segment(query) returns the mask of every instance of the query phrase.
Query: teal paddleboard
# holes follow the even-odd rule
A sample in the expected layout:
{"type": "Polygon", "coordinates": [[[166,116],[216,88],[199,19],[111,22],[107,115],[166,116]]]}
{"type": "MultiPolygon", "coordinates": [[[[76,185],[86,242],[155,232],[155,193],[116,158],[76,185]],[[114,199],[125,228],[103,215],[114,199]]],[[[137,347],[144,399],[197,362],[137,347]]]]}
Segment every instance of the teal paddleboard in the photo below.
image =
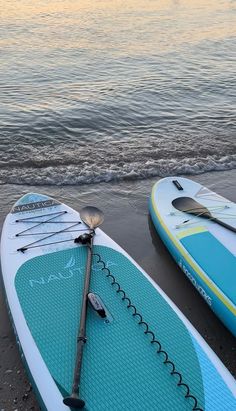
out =
{"type": "Polygon", "coordinates": [[[232,333],[236,337],[236,290],[235,283],[236,261],[236,204],[192,180],[180,177],[167,177],[157,182],[153,187],[149,207],[153,222],[159,234],[177,263],[210,307],[232,333]]]}

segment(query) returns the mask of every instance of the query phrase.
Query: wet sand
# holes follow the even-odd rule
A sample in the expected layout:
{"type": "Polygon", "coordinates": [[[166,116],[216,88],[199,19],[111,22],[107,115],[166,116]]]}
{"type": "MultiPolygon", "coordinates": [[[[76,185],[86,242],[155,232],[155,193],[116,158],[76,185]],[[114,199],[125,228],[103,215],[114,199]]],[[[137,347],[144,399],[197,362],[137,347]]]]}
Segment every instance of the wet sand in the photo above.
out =
{"type": "MultiPolygon", "coordinates": [[[[118,183],[112,183],[78,187],[73,186],[55,187],[2,186],[0,223],[2,223],[9,209],[19,197],[29,191],[35,191],[51,195],[78,210],[85,205],[93,205],[102,209],[105,215],[105,219],[102,229],[126,250],[151,276],[175,303],[209,344],[232,374],[236,377],[236,340],[213,313],[173,260],[158,236],[148,214],[148,199],[152,186],[157,179],[118,183]]],[[[20,357],[4,299],[2,283],[0,289],[0,406],[0,411],[26,411],[30,410],[39,411],[39,408],[20,357]]],[[[198,181],[231,200],[236,202],[236,171],[208,173],[190,177],[194,180],[198,181]]]]}

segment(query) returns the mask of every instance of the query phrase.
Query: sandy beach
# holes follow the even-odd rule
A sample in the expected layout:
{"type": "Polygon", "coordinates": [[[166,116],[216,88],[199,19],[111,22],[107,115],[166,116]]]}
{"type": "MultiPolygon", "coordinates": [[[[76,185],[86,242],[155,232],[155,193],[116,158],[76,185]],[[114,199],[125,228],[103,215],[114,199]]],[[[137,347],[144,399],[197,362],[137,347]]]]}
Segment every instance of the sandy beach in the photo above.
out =
{"type": "MultiPolygon", "coordinates": [[[[31,192],[35,191],[48,194],[65,202],[77,210],[86,205],[93,205],[102,209],[105,215],[105,219],[102,229],[127,251],[152,277],[186,316],[203,337],[233,375],[236,376],[236,344],[235,339],[213,313],[175,263],[156,233],[148,212],[148,199],[152,186],[157,179],[150,180],[85,186],[78,187],[74,186],[60,187],[31,187],[31,192]]],[[[20,356],[4,298],[3,288],[1,283],[0,306],[1,317],[0,324],[0,353],[1,357],[0,370],[0,411],[26,411],[30,410],[39,411],[39,407],[30,384],[20,356]]],[[[236,201],[235,179],[236,171],[208,173],[190,178],[201,183],[233,201],[236,201]]],[[[1,225],[10,208],[19,197],[28,191],[29,187],[19,186],[10,186],[4,185],[2,191],[1,225]]]]}

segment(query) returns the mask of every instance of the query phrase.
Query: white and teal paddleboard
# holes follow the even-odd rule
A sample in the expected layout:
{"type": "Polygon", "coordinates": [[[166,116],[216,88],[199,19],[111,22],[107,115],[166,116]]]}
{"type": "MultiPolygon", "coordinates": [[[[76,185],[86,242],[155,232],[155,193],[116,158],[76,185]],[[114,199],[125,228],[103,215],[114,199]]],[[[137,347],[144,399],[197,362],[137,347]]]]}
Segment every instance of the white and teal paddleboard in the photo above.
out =
{"type": "Polygon", "coordinates": [[[157,182],[153,188],[149,207],[153,222],[159,234],[180,267],[212,309],[224,323],[229,330],[236,336],[236,288],[235,284],[236,264],[236,204],[226,199],[196,182],[185,178],[178,177],[168,177],[157,182]]]}
{"type": "MultiPolygon", "coordinates": [[[[137,411],[141,410],[182,411],[188,410],[225,411],[236,409],[236,391],[235,380],[194,328],[164,293],[124,250],[99,229],[96,229],[90,289],[97,297],[104,308],[106,316],[102,318],[89,305],[87,316],[87,342],[84,349],[80,391],[80,395],[86,404],[85,409],[89,411],[137,411]]],[[[42,409],[50,411],[65,411],[69,408],[63,404],[63,398],[69,395],[71,391],[76,353],[76,345],[88,247],[72,241],[88,228],[81,222],[79,213],[65,205],[46,196],[35,194],[27,194],[19,200],[6,218],[3,229],[1,243],[1,257],[2,271],[8,304],[17,338],[32,382],[42,409]]]]}

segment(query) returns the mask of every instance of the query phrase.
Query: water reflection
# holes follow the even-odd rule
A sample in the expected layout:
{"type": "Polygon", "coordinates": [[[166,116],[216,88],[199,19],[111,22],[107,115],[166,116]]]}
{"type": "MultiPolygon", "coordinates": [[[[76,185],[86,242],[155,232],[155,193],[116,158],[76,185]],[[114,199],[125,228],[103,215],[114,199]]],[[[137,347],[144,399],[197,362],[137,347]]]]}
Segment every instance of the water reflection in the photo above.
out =
{"type": "MultiPolygon", "coordinates": [[[[3,3],[1,7],[1,22],[2,26],[1,47],[16,47],[20,49],[31,46],[36,52],[40,49],[44,52],[54,49],[56,55],[51,58],[64,59],[68,58],[59,51],[74,50],[79,59],[79,52],[88,51],[110,53],[117,56],[164,53],[175,50],[186,44],[193,44],[205,40],[219,40],[236,34],[236,4],[225,0],[219,1],[201,0],[197,1],[193,0],[137,1],[132,0],[127,2],[121,0],[105,1],[75,1],[71,0],[30,2],[25,0],[20,1],[12,0],[3,3]]],[[[50,60],[50,55],[46,56],[50,60]]]]}

